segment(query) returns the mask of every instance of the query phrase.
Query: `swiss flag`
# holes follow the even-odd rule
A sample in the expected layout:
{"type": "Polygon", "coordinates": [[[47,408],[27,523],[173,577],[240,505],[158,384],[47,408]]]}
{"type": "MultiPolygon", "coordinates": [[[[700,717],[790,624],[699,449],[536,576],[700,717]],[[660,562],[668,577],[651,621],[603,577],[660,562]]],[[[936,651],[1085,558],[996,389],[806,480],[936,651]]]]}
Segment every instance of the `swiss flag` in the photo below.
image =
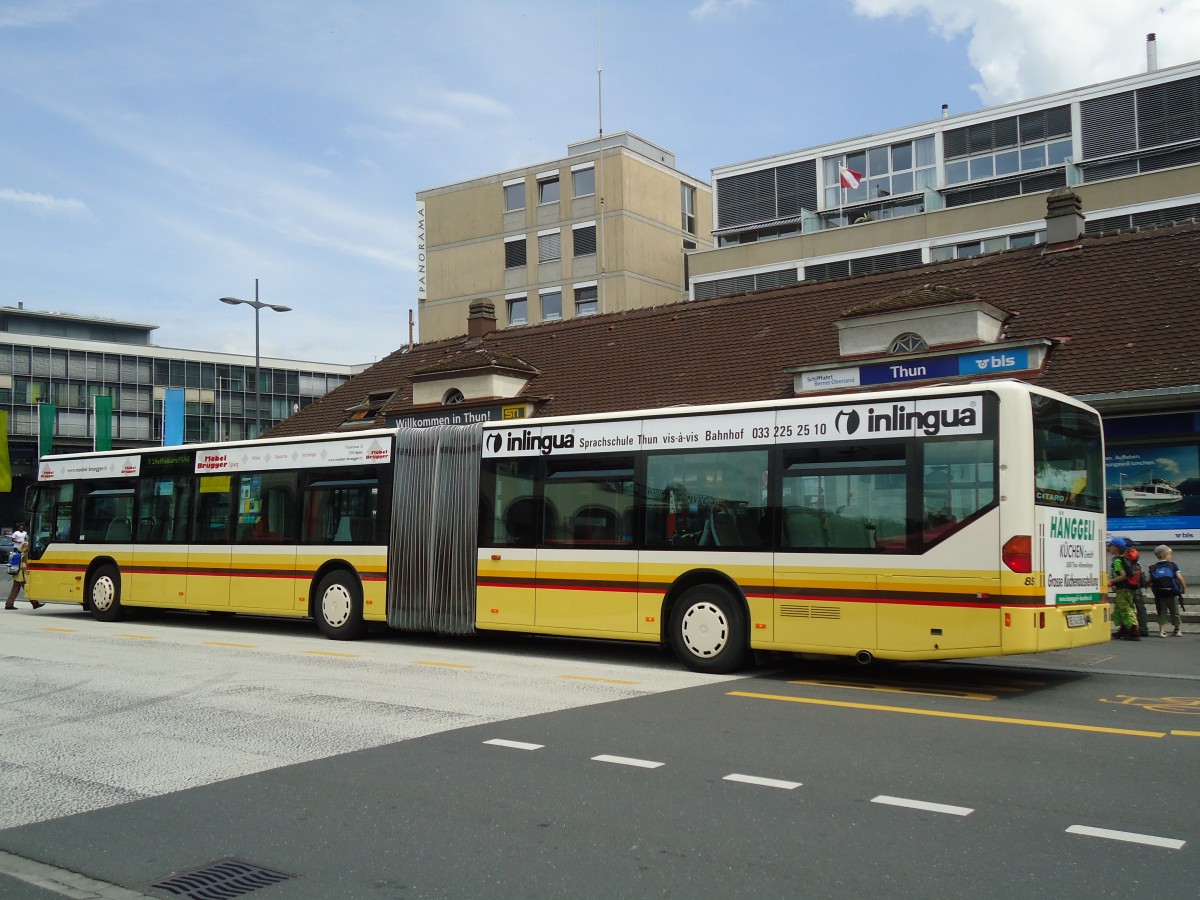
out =
{"type": "Polygon", "coordinates": [[[839,166],[840,183],[843,188],[852,189],[857,188],[860,184],[864,174],[850,169],[845,166],[839,166]]]}

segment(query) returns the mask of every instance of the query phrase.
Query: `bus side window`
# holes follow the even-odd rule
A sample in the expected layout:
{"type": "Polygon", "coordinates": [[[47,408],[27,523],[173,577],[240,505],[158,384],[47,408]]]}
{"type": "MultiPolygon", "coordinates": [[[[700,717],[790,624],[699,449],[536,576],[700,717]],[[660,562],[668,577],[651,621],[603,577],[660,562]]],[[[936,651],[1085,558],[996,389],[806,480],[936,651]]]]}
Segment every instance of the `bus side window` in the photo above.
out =
{"type": "Polygon", "coordinates": [[[226,543],[230,541],[229,530],[231,515],[233,509],[231,476],[227,475],[201,476],[193,532],[195,541],[199,543],[226,543]]]}

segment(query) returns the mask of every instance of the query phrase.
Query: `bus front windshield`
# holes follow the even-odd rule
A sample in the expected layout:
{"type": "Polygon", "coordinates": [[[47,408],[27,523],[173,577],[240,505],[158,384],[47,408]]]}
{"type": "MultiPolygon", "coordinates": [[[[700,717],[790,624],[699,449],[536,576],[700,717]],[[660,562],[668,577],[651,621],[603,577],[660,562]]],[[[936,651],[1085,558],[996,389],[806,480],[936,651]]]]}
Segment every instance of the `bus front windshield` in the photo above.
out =
{"type": "Polygon", "coordinates": [[[1033,410],[1036,502],[1040,504],[1102,512],[1104,508],[1103,458],[1100,421],[1096,413],[1037,394],[1031,396],[1033,410]]]}

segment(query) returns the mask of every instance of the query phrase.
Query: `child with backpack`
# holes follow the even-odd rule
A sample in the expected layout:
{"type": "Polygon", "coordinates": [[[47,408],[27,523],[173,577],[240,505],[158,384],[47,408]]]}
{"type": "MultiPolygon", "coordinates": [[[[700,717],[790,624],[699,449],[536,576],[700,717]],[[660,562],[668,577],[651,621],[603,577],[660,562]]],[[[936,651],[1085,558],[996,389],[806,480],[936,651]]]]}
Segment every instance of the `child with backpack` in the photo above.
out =
{"type": "Polygon", "coordinates": [[[1144,636],[1149,634],[1148,618],[1143,587],[1148,585],[1149,581],[1140,563],[1140,553],[1130,540],[1126,538],[1124,556],[1127,572],[1126,586],[1131,590],[1133,602],[1140,634],[1144,636]]]}
{"type": "Polygon", "coordinates": [[[1182,573],[1172,559],[1173,551],[1168,545],[1160,544],[1154,551],[1157,561],[1150,566],[1148,573],[1157,608],[1160,637],[1167,637],[1166,625],[1169,620],[1174,627],[1171,636],[1181,636],[1181,620],[1182,596],[1186,588],[1186,582],[1182,573]]]}
{"type": "Polygon", "coordinates": [[[1119,628],[1114,637],[1132,640],[1140,640],[1140,630],[1136,617],[1133,588],[1129,585],[1130,565],[1125,555],[1127,544],[1124,538],[1116,537],[1108,541],[1107,548],[1110,558],[1109,582],[1115,593],[1113,621],[1119,628]]]}

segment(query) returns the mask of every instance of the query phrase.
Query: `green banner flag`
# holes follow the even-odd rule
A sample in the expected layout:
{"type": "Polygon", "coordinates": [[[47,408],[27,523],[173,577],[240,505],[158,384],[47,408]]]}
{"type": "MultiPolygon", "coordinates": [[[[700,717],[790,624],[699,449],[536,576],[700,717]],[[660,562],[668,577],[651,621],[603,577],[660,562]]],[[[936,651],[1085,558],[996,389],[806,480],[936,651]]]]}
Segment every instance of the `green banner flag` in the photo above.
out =
{"type": "Polygon", "coordinates": [[[52,452],[57,410],[56,405],[51,403],[42,403],[38,405],[39,411],[39,458],[52,452]]]}
{"type": "Polygon", "coordinates": [[[12,473],[8,440],[8,412],[0,409],[0,492],[6,493],[12,491],[12,473]]]}
{"type": "Polygon", "coordinates": [[[99,451],[112,450],[113,401],[111,396],[105,395],[95,395],[94,400],[95,428],[94,435],[94,450],[99,451]]]}

